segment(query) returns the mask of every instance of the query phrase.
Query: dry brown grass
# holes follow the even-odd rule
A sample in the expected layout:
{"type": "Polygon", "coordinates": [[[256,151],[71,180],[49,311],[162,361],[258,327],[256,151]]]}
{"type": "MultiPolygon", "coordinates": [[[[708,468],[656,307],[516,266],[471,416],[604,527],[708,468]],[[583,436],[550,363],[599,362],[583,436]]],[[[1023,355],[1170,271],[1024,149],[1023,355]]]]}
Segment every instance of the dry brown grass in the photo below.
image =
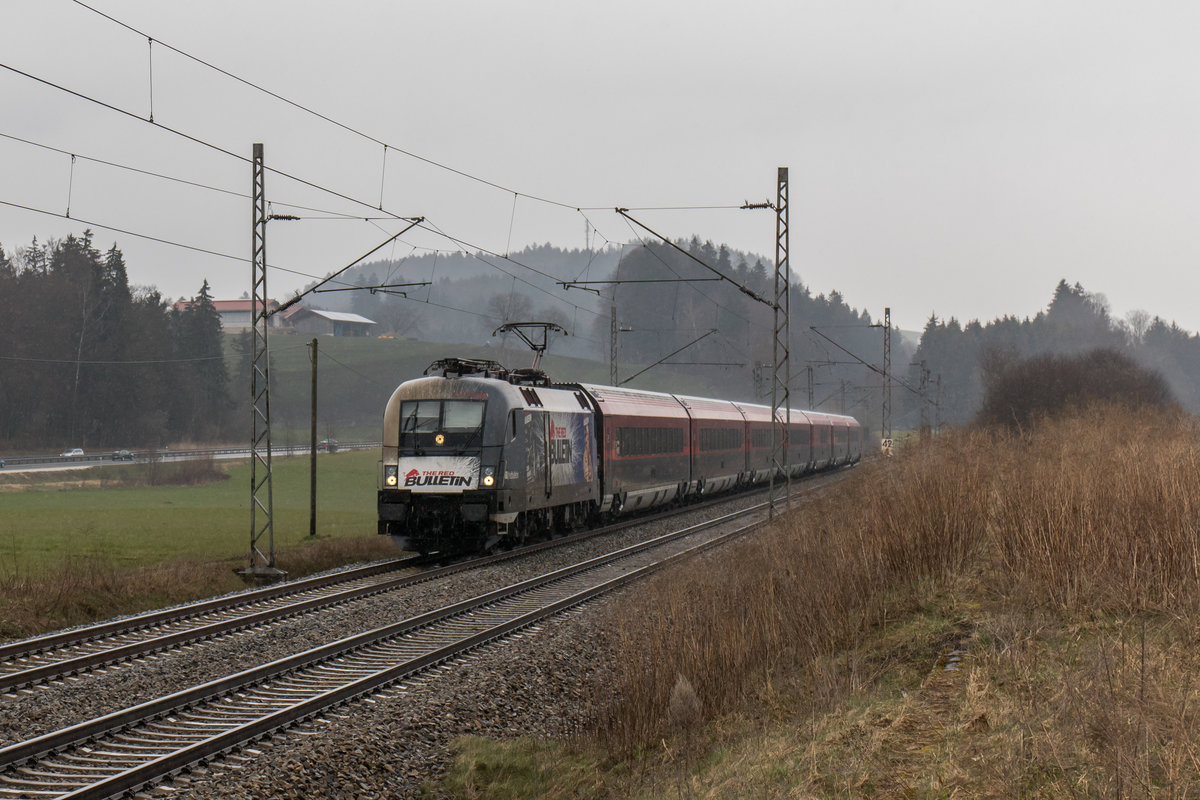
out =
{"type": "MultiPolygon", "coordinates": [[[[817,663],[842,650],[916,602],[917,587],[962,571],[983,533],[981,518],[986,496],[961,492],[961,481],[980,481],[990,439],[979,435],[925,449],[908,458],[868,464],[837,490],[805,502],[797,512],[771,530],[706,559],[703,564],[671,572],[649,586],[619,628],[619,662],[627,666],[616,681],[614,714],[606,723],[606,737],[629,752],[663,737],[668,696],[679,675],[692,683],[708,718],[735,710],[748,695],[772,690],[776,680],[789,681],[799,668],[817,663]]],[[[859,680],[852,662],[839,679],[852,686],[859,680]]]]}
{"type": "MultiPolygon", "coordinates": [[[[29,570],[0,571],[0,639],[21,638],[68,626],[93,622],[123,614],[130,614],[245,588],[246,584],[234,571],[246,565],[244,561],[203,561],[183,559],[135,570],[103,559],[67,557],[55,565],[29,570]]],[[[276,549],[279,563],[286,563],[291,579],[350,563],[393,557],[397,554],[388,537],[326,538],[296,546],[276,549]]]]}
{"type": "Polygon", "coordinates": [[[1196,734],[1200,652],[1200,578],[1198,434],[1194,419],[1167,414],[1147,422],[1122,409],[1099,408],[1017,435],[960,430],[885,462],[868,464],[835,491],[809,502],[776,529],[655,581],[614,626],[619,672],[605,688],[594,740],[611,753],[671,764],[651,791],[701,797],[1192,797],[1200,795],[1200,734],[1196,734]],[[946,651],[960,646],[968,652],[960,670],[941,669],[946,651]],[[679,777],[678,759],[693,765],[689,778],[679,777]],[[685,737],[680,720],[696,720],[685,737]]]}

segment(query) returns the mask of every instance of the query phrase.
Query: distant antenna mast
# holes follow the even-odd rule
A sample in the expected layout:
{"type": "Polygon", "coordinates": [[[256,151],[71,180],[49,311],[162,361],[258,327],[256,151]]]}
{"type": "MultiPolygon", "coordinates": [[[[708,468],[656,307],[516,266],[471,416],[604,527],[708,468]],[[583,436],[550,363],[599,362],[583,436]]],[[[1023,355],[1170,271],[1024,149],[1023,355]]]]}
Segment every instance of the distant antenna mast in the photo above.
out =
{"type": "Polygon", "coordinates": [[[551,332],[558,332],[565,336],[569,334],[563,327],[555,323],[545,322],[517,322],[504,324],[494,330],[492,336],[502,333],[515,332],[535,353],[531,369],[537,370],[542,355],[548,346],[548,337],[551,332]]]}

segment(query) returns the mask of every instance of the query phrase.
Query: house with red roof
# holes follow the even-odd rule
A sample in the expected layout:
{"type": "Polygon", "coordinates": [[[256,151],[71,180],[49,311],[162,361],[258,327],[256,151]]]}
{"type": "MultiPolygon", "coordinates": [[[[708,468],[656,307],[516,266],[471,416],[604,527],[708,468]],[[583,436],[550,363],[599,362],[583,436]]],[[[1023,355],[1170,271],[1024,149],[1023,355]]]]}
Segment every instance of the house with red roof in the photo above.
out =
{"type": "MultiPolygon", "coordinates": [[[[225,332],[238,331],[252,328],[254,324],[253,309],[253,301],[249,299],[237,300],[215,300],[211,302],[220,316],[222,328],[225,332]]],[[[173,309],[179,311],[187,309],[192,305],[193,301],[180,300],[173,305],[173,309]]],[[[279,302],[268,298],[267,305],[269,312],[279,308],[279,302]]],[[[274,327],[278,327],[280,321],[275,317],[270,317],[269,324],[274,327]]]]}

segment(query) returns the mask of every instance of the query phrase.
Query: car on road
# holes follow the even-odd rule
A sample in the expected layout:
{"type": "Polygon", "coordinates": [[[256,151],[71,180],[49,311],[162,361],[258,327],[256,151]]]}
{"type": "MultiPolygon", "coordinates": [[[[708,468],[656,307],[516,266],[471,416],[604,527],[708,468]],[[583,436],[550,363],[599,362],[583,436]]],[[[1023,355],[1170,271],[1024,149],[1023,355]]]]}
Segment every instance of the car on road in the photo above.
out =
{"type": "Polygon", "coordinates": [[[134,457],[132,452],[126,449],[120,449],[112,451],[111,458],[112,461],[133,461],[134,457]]]}
{"type": "Polygon", "coordinates": [[[4,468],[5,466],[5,461],[3,457],[0,457],[0,468],[4,468]]]}
{"type": "Polygon", "coordinates": [[[320,441],[317,448],[318,452],[328,452],[330,453],[337,452],[340,443],[334,439],[326,439],[320,441]]]}
{"type": "Polygon", "coordinates": [[[62,451],[60,454],[61,457],[69,457],[84,456],[85,454],[84,450],[80,448],[72,448],[62,451]]]}

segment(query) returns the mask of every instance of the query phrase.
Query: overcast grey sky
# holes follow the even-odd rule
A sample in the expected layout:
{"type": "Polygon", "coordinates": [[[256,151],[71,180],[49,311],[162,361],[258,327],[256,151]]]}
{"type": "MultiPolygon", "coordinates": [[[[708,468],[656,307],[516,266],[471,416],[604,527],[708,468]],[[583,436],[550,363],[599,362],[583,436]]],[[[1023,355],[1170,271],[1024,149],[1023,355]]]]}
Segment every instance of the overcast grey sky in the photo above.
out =
{"type": "MultiPolygon", "coordinates": [[[[444,2],[257,0],[87,0],[88,4],[152,36],[156,45],[70,0],[2,0],[3,64],[132,112],[155,122],[247,157],[254,141],[264,142],[267,165],[365,202],[396,214],[420,216],[468,245],[504,253],[544,241],[567,247],[639,241],[611,207],[730,206],[774,197],[776,166],[791,168],[791,266],[816,293],[836,290],[877,319],[888,304],[898,325],[919,329],[931,313],[966,319],[1037,313],[1061,277],[1107,296],[1116,317],[1140,308],[1200,330],[1200,243],[1195,232],[1200,216],[1200,3],[1096,0],[859,2],[852,0],[723,3],[670,0],[444,2]],[[369,141],[316,119],[171,52],[177,47],[396,147],[502,186],[500,190],[399,153],[369,141]]],[[[0,239],[5,249],[83,229],[83,219],[247,259],[250,247],[249,200],[128,173],[26,144],[0,138],[0,201],[71,215],[75,222],[0,205],[0,239]]],[[[246,163],[6,70],[0,70],[0,134],[248,194],[252,177],[246,163]]],[[[237,297],[251,287],[248,264],[96,229],[102,250],[115,241],[127,255],[132,283],[156,285],[169,298],[193,295],[207,277],[217,298],[237,297]]],[[[394,221],[308,219],[271,225],[267,255],[271,264],[315,277],[336,269],[400,229],[394,221]]],[[[775,219],[768,211],[636,211],[645,223],[670,236],[699,236],[773,257],[775,219]]],[[[270,174],[267,199],[367,217],[372,210],[270,174]]],[[[455,250],[451,240],[418,230],[379,254],[399,257],[417,248],[455,250]]],[[[309,279],[273,269],[267,283],[272,296],[285,297],[309,279]]]]}

